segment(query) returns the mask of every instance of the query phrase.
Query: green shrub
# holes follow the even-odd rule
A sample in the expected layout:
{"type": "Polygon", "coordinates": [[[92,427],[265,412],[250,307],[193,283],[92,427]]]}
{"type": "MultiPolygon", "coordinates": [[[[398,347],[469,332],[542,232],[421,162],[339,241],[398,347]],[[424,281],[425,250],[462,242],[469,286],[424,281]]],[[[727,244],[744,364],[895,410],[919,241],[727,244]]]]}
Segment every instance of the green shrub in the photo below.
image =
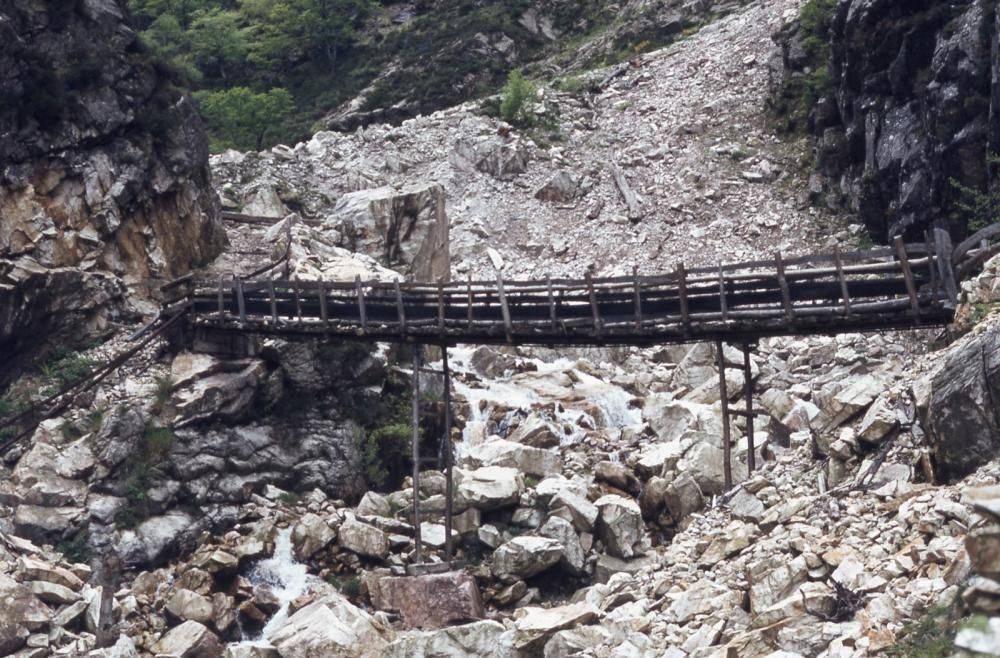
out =
{"type": "Polygon", "coordinates": [[[528,127],[534,124],[533,106],[538,102],[538,91],[536,86],[524,77],[523,73],[519,70],[514,70],[509,75],[506,83],[501,92],[500,114],[502,119],[513,125],[521,127],[528,127]]]}
{"type": "Polygon", "coordinates": [[[155,377],[154,404],[154,409],[158,412],[162,410],[170,399],[176,386],[176,379],[170,374],[155,377]]]}
{"type": "MultiPolygon", "coordinates": [[[[984,191],[965,185],[956,178],[950,178],[950,184],[959,196],[956,205],[962,215],[969,232],[975,232],[1000,220],[1000,190],[984,191]]],[[[993,167],[1000,166],[1000,153],[994,153],[987,156],[988,164],[993,167]]]]}
{"type": "Polygon", "coordinates": [[[146,428],[143,438],[143,460],[151,464],[155,464],[161,461],[169,452],[174,446],[176,442],[176,435],[171,428],[153,427],[146,428]]]}
{"type": "Polygon", "coordinates": [[[76,352],[58,351],[53,356],[41,369],[41,373],[48,385],[42,389],[42,394],[47,396],[52,395],[59,391],[88,377],[91,373],[94,362],[88,358],[76,352]]]}
{"type": "Polygon", "coordinates": [[[74,563],[89,563],[92,552],[89,543],[89,524],[85,522],[74,532],[72,536],[57,544],[55,548],[58,552],[62,553],[65,559],[74,563]]]}
{"type": "Polygon", "coordinates": [[[327,582],[335,587],[345,596],[351,599],[355,599],[361,594],[361,580],[356,576],[339,576],[331,574],[326,577],[327,582]]]}
{"type": "Polygon", "coordinates": [[[774,101],[774,112],[782,118],[782,128],[789,132],[802,131],[806,126],[811,112],[818,101],[831,95],[833,82],[829,66],[830,54],[830,30],[838,0],[808,0],[800,9],[799,24],[803,37],[803,46],[807,54],[806,71],[800,74],[788,76],[774,101]]]}
{"type": "Polygon", "coordinates": [[[291,506],[296,504],[301,501],[301,496],[295,493],[291,492],[284,492],[279,495],[277,499],[280,503],[291,506]]]}

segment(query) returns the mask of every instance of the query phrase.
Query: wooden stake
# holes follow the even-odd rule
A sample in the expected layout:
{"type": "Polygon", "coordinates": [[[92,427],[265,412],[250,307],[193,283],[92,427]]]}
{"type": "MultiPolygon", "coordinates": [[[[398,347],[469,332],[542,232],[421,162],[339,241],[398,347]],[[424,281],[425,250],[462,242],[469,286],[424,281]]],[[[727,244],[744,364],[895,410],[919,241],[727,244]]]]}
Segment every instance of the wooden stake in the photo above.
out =
{"type": "Polygon", "coordinates": [[[413,515],[414,522],[415,562],[418,564],[422,563],[422,551],[419,485],[420,467],[419,432],[419,392],[420,344],[413,346],[412,364],[413,368],[412,389],[412,439],[411,443],[412,455],[413,515]]]}
{"type": "Polygon", "coordinates": [[[932,295],[932,305],[937,306],[940,304],[939,295],[939,288],[937,268],[934,261],[935,255],[934,245],[929,231],[925,231],[925,240],[927,251],[927,257],[928,273],[930,278],[932,295]]]}
{"type": "Polygon", "coordinates": [[[775,259],[777,274],[779,285],[781,291],[782,301],[785,312],[786,321],[791,322],[794,317],[794,313],[791,302],[789,286],[785,276],[784,265],[780,251],[775,253],[775,259]]]}
{"type": "Polygon", "coordinates": [[[218,282],[218,316],[220,321],[224,320],[225,316],[224,299],[223,285],[224,283],[224,277],[220,274],[218,282]]]}
{"type": "Polygon", "coordinates": [[[328,327],[329,323],[326,294],[325,285],[324,281],[320,280],[318,283],[318,293],[321,318],[324,327],[328,327]]]}
{"type": "Polygon", "coordinates": [[[394,286],[400,334],[405,334],[407,330],[406,323],[406,318],[399,281],[398,279],[394,281],[394,286]]]}
{"type": "Polygon", "coordinates": [[[452,538],[453,516],[453,449],[451,437],[451,427],[452,423],[450,393],[450,373],[448,361],[448,345],[442,345],[442,362],[444,378],[444,386],[443,397],[445,418],[444,423],[444,441],[446,481],[445,548],[446,561],[451,562],[453,555],[452,538]]]}
{"type": "Polygon", "coordinates": [[[690,318],[688,301],[687,296],[687,285],[686,280],[687,276],[684,264],[682,261],[677,268],[679,297],[682,321],[685,329],[685,334],[690,334],[690,318]]]}
{"type": "Polygon", "coordinates": [[[720,299],[720,308],[723,321],[728,321],[729,317],[728,312],[728,308],[726,296],[726,290],[724,274],[721,264],[720,264],[718,272],[719,289],[720,299]]]}
{"type": "Polygon", "coordinates": [[[277,325],[278,321],[276,298],[274,283],[274,279],[269,277],[268,282],[268,289],[271,314],[273,324],[277,325]]]}
{"type": "Polygon", "coordinates": [[[585,278],[587,285],[593,321],[595,336],[600,337],[602,334],[603,327],[596,299],[596,294],[594,288],[592,276],[589,271],[585,273],[585,278]]]}
{"type": "Polygon", "coordinates": [[[473,298],[471,272],[468,276],[467,287],[467,306],[468,304],[467,313],[469,330],[471,331],[474,319],[473,308],[473,298]]]}
{"type": "Polygon", "coordinates": [[[365,296],[360,274],[356,275],[355,284],[356,294],[359,310],[359,314],[361,325],[361,331],[364,335],[367,331],[367,317],[365,296]]]}
{"type": "Polygon", "coordinates": [[[730,439],[730,422],[728,406],[728,396],[726,380],[723,344],[721,339],[716,339],[716,346],[719,376],[719,382],[723,427],[724,489],[728,492],[732,487],[731,450],[730,439]]]}
{"type": "Polygon", "coordinates": [[[851,305],[848,285],[844,273],[839,246],[835,246],[834,258],[841,290],[844,310],[844,314],[848,317],[851,313],[851,305]]]}
{"type": "Polygon", "coordinates": [[[936,248],[936,253],[940,277],[951,308],[958,303],[958,287],[955,281],[952,259],[952,244],[950,236],[947,231],[939,228],[934,229],[936,248]]]}
{"type": "Polygon", "coordinates": [[[638,266],[633,266],[633,285],[634,297],[635,313],[636,331],[641,333],[643,329],[643,319],[641,297],[640,283],[638,275],[638,266]]]}
{"type": "Polygon", "coordinates": [[[236,278],[236,286],[238,309],[241,324],[246,322],[246,315],[243,282],[241,278],[236,278]]]}
{"type": "Polygon", "coordinates": [[[744,343],[743,348],[744,360],[745,398],[747,421],[748,454],[747,456],[748,472],[752,474],[755,469],[755,448],[754,425],[753,394],[753,385],[749,343],[744,343]]]}
{"type": "Polygon", "coordinates": [[[498,272],[497,285],[499,298],[504,325],[506,338],[508,343],[512,343],[512,323],[504,289],[502,274],[498,272]]]}
{"type": "Polygon", "coordinates": [[[438,326],[439,332],[442,337],[445,335],[445,321],[444,298],[444,286],[443,281],[439,276],[438,281],[437,303],[438,307],[438,326]]]}
{"type": "Polygon", "coordinates": [[[551,276],[547,275],[546,277],[546,281],[548,296],[549,313],[550,317],[551,329],[556,332],[557,328],[557,317],[551,276]]]}
{"type": "Polygon", "coordinates": [[[894,244],[901,269],[903,274],[911,304],[911,309],[918,319],[920,314],[920,307],[916,289],[906,250],[905,245],[901,236],[897,236],[894,241],[894,244]]]}

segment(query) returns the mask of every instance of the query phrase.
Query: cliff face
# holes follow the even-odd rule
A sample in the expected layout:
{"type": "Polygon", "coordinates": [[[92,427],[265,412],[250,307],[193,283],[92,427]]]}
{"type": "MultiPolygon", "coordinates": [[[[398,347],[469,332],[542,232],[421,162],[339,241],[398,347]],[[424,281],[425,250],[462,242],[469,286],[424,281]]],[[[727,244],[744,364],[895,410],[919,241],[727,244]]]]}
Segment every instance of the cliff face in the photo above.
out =
{"type": "Polygon", "coordinates": [[[75,0],[0,2],[0,99],[0,351],[23,357],[41,339],[71,332],[82,338],[81,325],[97,329],[128,285],[142,293],[150,279],[168,279],[208,261],[220,251],[225,239],[218,217],[218,202],[210,187],[206,137],[190,99],[176,86],[169,71],[151,61],[128,24],[123,0],[75,0]]]}
{"type": "MultiPolygon", "coordinates": [[[[892,0],[840,0],[830,21],[828,97],[815,104],[808,126],[816,137],[818,167],[830,182],[826,203],[857,212],[877,240],[903,233],[916,237],[933,225],[948,227],[957,235],[966,233],[968,218],[957,205],[960,195],[950,179],[984,192],[989,185],[988,154],[999,151],[1000,121],[997,48],[998,18],[995,1],[968,0],[945,3],[923,0],[903,3],[892,0]]],[[[784,79],[808,73],[807,35],[794,28],[786,31],[783,40],[784,79]]]]}

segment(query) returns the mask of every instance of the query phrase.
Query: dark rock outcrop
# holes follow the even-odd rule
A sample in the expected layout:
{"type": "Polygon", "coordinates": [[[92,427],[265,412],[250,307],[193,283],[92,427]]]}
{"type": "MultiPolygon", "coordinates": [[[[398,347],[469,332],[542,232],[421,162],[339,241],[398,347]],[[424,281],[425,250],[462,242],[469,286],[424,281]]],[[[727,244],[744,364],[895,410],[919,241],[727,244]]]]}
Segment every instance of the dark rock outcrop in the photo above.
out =
{"type": "Polygon", "coordinates": [[[953,178],[972,189],[985,190],[989,183],[988,154],[1000,151],[1000,62],[997,57],[998,19],[995,2],[968,0],[944,3],[927,0],[841,0],[829,18],[829,59],[821,76],[815,74],[824,64],[809,59],[818,50],[800,25],[784,30],[775,38],[782,43],[782,62],[776,67],[786,93],[788,82],[803,79],[816,83],[798,87],[812,95],[808,129],[816,139],[817,163],[828,182],[826,204],[857,212],[876,240],[899,234],[919,237],[931,226],[948,228],[959,237],[967,232],[968,215],[959,208],[960,193],[951,182],[953,178]]]}
{"type": "Polygon", "coordinates": [[[29,357],[41,341],[71,343],[87,336],[80,328],[97,328],[106,315],[122,305],[125,284],[142,294],[150,279],[172,278],[215,257],[226,240],[218,219],[218,202],[210,187],[206,136],[190,99],[179,87],[174,75],[145,52],[135,33],[128,26],[124,0],[30,0],[26,2],[0,2],[0,99],[0,338],[0,355],[7,366],[29,357]]]}
{"type": "Polygon", "coordinates": [[[939,476],[949,480],[967,475],[1000,453],[1000,355],[1000,326],[994,325],[990,330],[969,339],[950,356],[933,376],[931,394],[928,407],[923,415],[923,421],[933,448],[939,476]]]}

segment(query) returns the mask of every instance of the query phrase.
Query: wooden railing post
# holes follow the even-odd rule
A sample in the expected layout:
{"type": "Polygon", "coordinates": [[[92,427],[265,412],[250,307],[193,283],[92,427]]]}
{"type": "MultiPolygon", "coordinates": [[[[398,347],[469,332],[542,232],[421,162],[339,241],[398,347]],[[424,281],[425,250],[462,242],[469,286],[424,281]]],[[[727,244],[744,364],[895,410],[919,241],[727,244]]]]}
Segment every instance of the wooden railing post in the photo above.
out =
{"type": "Polygon", "coordinates": [[[729,491],[732,487],[731,447],[730,424],[727,385],[725,371],[724,346],[721,339],[716,339],[717,360],[719,373],[719,383],[723,428],[723,464],[724,486],[725,491],[729,491]]]}

